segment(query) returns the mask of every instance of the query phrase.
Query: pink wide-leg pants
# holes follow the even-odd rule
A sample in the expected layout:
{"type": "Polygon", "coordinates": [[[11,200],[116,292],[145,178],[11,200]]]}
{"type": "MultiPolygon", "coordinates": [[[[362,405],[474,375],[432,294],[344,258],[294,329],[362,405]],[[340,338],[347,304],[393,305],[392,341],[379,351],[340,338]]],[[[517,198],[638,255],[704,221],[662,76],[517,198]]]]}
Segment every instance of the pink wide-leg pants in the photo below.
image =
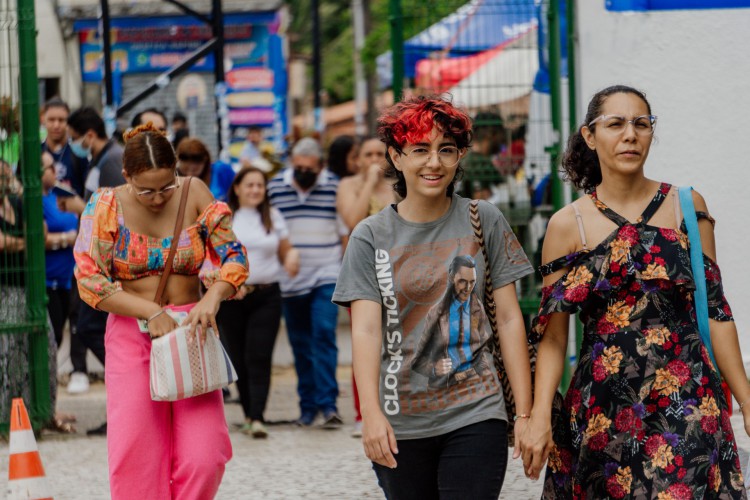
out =
{"type": "MultiPolygon", "coordinates": [[[[149,336],[140,331],[134,318],[109,314],[105,338],[106,360],[105,372],[108,432],[107,437],[111,495],[113,500],[128,499],[157,499],[202,500],[215,498],[227,463],[232,455],[221,391],[173,402],[156,402],[151,400],[149,384],[149,360],[151,344],[149,336]]],[[[189,311],[194,304],[170,307],[178,311],[189,311]]]]}

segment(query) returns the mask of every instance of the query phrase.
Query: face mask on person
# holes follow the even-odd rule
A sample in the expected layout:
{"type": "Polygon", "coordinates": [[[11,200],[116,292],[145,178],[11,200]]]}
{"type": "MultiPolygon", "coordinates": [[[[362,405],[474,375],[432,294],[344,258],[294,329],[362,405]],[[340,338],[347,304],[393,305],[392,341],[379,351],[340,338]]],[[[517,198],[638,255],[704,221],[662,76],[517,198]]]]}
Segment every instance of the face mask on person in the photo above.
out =
{"type": "Polygon", "coordinates": [[[84,135],[76,141],[69,141],[70,149],[71,147],[71,152],[75,155],[80,158],[88,158],[92,152],[90,147],[87,148],[83,146],[84,135]]]}
{"type": "Polygon", "coordinates": [[[306,170],[295,169],[294,170],[294,179],[297,184],[303,189],[308,189],[314,185],[317,179],[318,174],[312,171],[306,170]]]}

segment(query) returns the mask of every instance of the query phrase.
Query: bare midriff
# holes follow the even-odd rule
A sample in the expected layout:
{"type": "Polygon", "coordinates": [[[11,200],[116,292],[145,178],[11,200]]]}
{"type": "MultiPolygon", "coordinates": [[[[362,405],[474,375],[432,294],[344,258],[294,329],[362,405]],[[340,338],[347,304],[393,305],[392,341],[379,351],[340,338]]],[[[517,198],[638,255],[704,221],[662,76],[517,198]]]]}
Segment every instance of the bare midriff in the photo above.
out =
{"type": "MultiPolygon", "coordinates": [[[[197,302],[200,298],[200,282],[197,275],[186,276],[186,275],[171,274],[168,280],[163,297],[163,305],[183,305],[197,302]]],[[[158,287],[161,276],[149,276],[133,280],[121,281],[122,287],[124,291],[148,300],[153,301],[158,287]]]]}

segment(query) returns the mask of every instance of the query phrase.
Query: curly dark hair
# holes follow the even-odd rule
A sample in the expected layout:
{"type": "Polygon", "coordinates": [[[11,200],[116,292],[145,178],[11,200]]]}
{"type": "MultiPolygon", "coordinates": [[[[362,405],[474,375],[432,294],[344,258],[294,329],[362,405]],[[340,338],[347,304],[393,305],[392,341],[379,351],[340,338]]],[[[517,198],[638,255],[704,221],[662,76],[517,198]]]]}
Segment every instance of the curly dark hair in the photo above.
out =
{"type": "MultiPolygon", "coordinates": [[[[583,122],[575,133],[570,136],[562,161],[562,166],[566,179],[579,189],[589,192],[593,191],[602,181],[601,169],[597,153],[589,148],[582,135],[581,129],[602,114],[602,107],[607,98],[614,94],[623,93],[635,95],[641,99],[646,105],[651,115],[651,106],[643,92],[632,87],[621,85],[614,85],[601,90],[594,95],[589,103],[586,115],[583,122]]],[[[595,133],[596,123],[589,127],[590,132],[595,133]]]]}
{"type": "MultiPolygon", "coordinates": [[[[402,153],[402,148],[407,144],[414,144],[420,142],[424,137],[428,136],[434,127],[438,127],[445,135],[454,139],[459,149],[467,149],[471,144],[473,136],[471,119],[464,111],[456,107],[448,100],[440,96],[429,95],[409,98],[396,104],[385,110],[378,120],[378,135],[381,141],[385,143],[388,148],[393,147],[397,152],[402,153]]],[[[385,175],[396,179],[394,189],[401,198],[407,197],[407,188],[403,174],[395,166],[390,154],[386,151],[386,158],[388,165],[385,175]]],[[[455,181],[459,181],[463,173],[463,169],[459,162],[453,182],[449,184],[445,194],[449,197],[453,194],[455,181]]]]}

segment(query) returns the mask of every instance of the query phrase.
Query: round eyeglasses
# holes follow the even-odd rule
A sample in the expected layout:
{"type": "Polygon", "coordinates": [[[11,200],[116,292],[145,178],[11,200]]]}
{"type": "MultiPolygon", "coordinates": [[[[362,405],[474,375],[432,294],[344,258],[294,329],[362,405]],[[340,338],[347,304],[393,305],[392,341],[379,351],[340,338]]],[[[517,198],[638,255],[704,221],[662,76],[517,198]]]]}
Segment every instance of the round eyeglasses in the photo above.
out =
{"type": "Polygon", "coordinates": [[[589,128],[596,123],[601,123],[603,130],[609,133],[617,135],[622,134],[626,129],[628,124],[632,124],[634,130],[637,135],[646,136],[653,135],[657,119],[656,115],[642,115],[629,120],[620,115],[600,115],[588,124],[589,128]]]}
{"type": "Polygon", "coordinates": [[[427,147],[418,146],[410,151],[404,151],[403,154],[412,160],[416,165],[421,166],[426,165],[430,160],[434,152],[436,154],[439,162],[443,167],[450,168],[457,165],[462,155],[462,151],[455,146],[444,146],[435,151],[427,148],[427,147]]]}
{"type": "Polygon", "coordinates": [[[180,187],[180,178],[176,174],[174,183],[171,184],[159,190],[150,190],[135,191],[135,194],[139,197],[145,199],[152,199],[156,197],[156,195],[160,195],[164,196],[171,193],[180,187]]]}

